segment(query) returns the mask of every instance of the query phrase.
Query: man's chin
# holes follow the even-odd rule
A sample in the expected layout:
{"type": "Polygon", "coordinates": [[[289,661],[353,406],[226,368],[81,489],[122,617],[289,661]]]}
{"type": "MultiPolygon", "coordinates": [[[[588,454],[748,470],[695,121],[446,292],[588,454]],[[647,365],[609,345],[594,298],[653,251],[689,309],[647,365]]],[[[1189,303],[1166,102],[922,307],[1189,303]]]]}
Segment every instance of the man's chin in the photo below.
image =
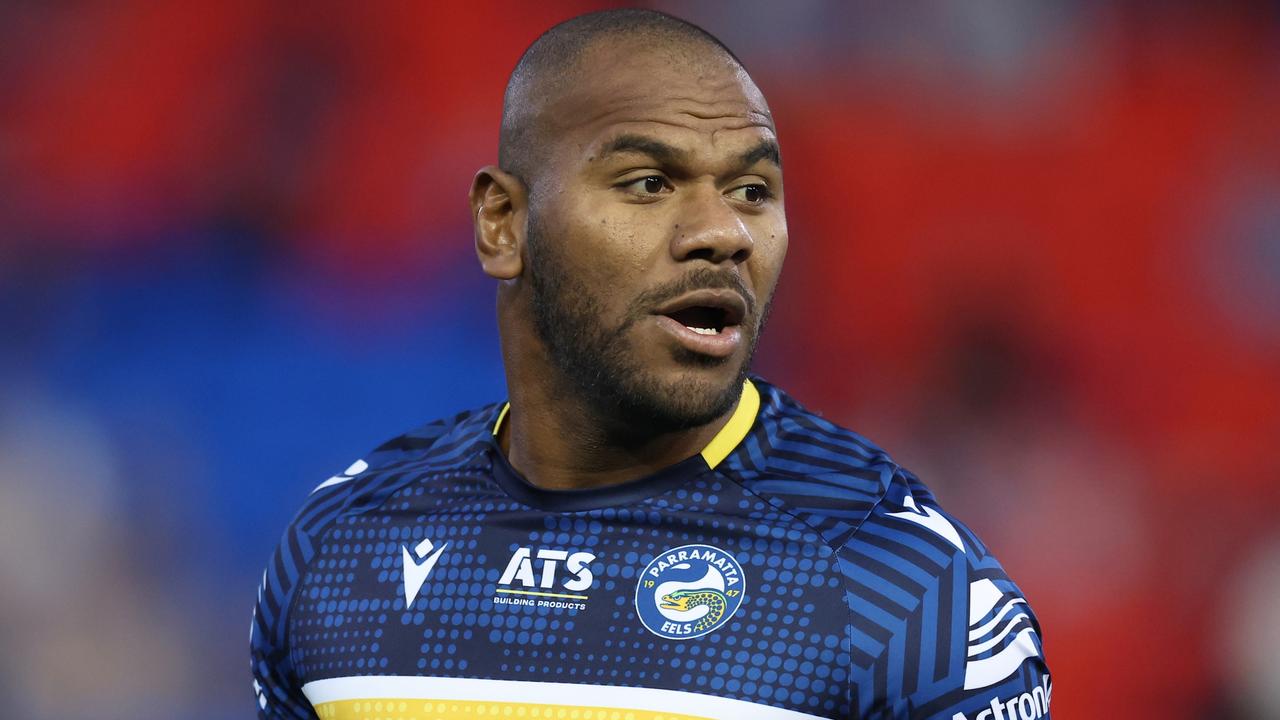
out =
{"type": "Polygon", "coordinates": [[[740,366],[732,373],[722,364],[717,367],[685,368],[666,377],[654,377],[640,378],[621,398],[624,412],[635,423],[642,423],[656,432],[674,432],[699,427],[719,419],[732,410],[741,394],[742,381],[745,375],[740,366]]]}

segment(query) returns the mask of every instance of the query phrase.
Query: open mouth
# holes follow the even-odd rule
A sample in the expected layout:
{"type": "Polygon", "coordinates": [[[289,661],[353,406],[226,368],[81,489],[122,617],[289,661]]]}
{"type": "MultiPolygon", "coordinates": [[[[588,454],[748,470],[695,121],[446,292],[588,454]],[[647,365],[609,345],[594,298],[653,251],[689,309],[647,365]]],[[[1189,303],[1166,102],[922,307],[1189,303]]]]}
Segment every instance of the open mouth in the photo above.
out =
{"type": "Polygon", "coordinates": [[[746,304],[740,294],[730,290],[702,290],[687,294],[659,309],[658,314],[665,315],[694,333],[705,336],[712,336],[721,334],[728,328],[737,326],[742,322],[746,313],[746,304]]]}
{"type": "Polygon", "coordinates": [[[706,306],[694,306],[666,314],[670,317],[694,332],[703,335],[715,335],[723,331],[726,325],[726,312],[721,308],[706,306]]]}
{"type": "Polygon", "coordinates": [[[687,293],[656,309],[654,313],[658,326],[678,346],[696,355],[710,358],[727,359],[745,345],[745,334],[741,326],[747,314],[748,304],[742,294],[730,289],[706,289],[687,293]]]}

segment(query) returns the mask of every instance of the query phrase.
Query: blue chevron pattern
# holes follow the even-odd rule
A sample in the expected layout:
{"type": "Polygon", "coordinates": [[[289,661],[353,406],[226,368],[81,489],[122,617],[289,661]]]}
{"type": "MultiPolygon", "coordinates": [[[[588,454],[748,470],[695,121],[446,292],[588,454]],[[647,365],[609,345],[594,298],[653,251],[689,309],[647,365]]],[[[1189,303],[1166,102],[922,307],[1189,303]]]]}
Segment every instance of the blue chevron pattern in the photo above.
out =
{"type": "Polygon", "coordinates": [[[978,538],[963,524],[942,512],[928,488],[914,475],[892,461],[886,453],[861,436],[806,411],[778,389],[758,381],[762,397],[760,422],[725,467],[743,486],[810,525],[837,553],[847,595],[852,671],[851,705],[859,717],[952,717],[989,707],[991,698],[1036,689],[1049,673],[1042,654],[1039,625],[1020,592],[978,538]],[[971,584],[982,582],[1001,593],[991,612],[1005,608],[1005,623],[973,623],[988,632],[970,641],[971,584]],[[1001,654],[1024,661],[990,683],[965,686],[966,673],[978,662],[1001,654]],[[1006,653],[1017,639],[1035,654],[1006,653]],[[920,517],[917,523],[902,520],[906,514],[920,517]],[[959,537],[961,549],[947,538],[959,537]]]}

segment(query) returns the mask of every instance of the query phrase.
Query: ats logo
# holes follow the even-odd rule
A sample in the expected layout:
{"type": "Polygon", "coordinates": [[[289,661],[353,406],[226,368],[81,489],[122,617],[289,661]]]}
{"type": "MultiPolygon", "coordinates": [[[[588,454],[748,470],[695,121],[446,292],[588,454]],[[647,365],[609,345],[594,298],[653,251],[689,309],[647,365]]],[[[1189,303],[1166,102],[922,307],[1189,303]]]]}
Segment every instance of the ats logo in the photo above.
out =
{"type": "Polygon", "coordinates": [[[495,604],[521,605],[583,610],[589,597],[584,593],[590,589],[594,579],[590,566],[596,555],[588,552],[543,548],[535,550],[527,547],[518,547],[512,555],[499,581],[493,600],[495,604]]]}
{"type": "Polygon", "coordinates": [[[741,566],[732,555],[716,547],[707,545],[687,545],[668,550],[655,557],[642,572],[637,584],[635,602],[638,616],[648,630],[659,637],[678,640],[695,638],[712,632],[726,624],[742,604],[745,592],[745,582],[741,566]]]}

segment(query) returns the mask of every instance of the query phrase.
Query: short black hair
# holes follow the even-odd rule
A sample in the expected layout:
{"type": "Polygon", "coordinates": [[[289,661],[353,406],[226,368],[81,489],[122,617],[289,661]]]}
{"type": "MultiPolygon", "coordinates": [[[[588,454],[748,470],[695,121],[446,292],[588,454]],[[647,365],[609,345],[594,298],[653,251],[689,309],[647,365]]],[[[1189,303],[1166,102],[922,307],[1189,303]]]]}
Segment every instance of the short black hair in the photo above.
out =
{"type": "Polygon", "coordinates": [[[572,80],[576,64],[586,50],[596,42],[607,37],[626,37],[708,49],[722,53],[742,68],[742,62],[723,42],[699,26],[663,12],[636,8],[626,8],[594,12],[575,17],[555,25],[540,36],[525,50],[511,74],[505,89],[499,145],[499,166],[518,177],[527,185],[535,157],[534,148],[538,143],[533,130],[537,119],[531,115],[532,98],[546,95],[548,91],[572,80]]]}

